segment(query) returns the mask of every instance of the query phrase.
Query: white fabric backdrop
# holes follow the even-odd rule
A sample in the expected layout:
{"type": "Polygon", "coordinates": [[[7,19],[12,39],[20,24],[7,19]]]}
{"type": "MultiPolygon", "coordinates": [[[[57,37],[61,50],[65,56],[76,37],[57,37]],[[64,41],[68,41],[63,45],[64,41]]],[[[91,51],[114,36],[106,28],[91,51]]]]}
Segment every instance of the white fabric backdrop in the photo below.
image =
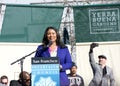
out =
{"type": "MultiPolygon", "coordinates": [[[[18,75],[21,70],[20,69],[20,64],[18,63],[12,64],[14,65],[10,65],[11,63],[36,50],[36,49],[39,44],[26,43],[0,43],[0,72],[0,76],[5,74],[6,75],[8,76],[9,80],[14,79],[18,79],[18,75]]],[[[114,86],[120,86],[120,61],[120,42],[115,42],[117,43],[111,42],[109,43],[99,43],[99,47],[95,48],[94,50],[94,54],[96,62],[98,61],[98,60],[97,56],[101,54],[102,54],[106,55],[108,59],[107,61],[107,65],[109,65],[113,70],[116,82],[116,85],[114,86]]],[[[85,86],[88,86],[88,84],[92,78],[92,71],[89,62],[88,51],[89,53],[89,46],[91,43],[80,43],[76,45],[76,60],[78,68],[78,74],[82,76],[84,80],[85,84],[85,86]]],[[[23,70],[30,72],[31,72],[31,58],[35,55],[33,54],[30,56],[26,57],[25,61],[24,59],[23,70]]]]}
{"type": "MultiPolygon", "coordinates": [[[[27,55],[36,50],[38,44],[33,44],[25,43],[27,44],[23,43],[0,43],[0,76],[5,75],[7,75],[9,79],[9,81],[13,79],[18,79],[18,76],[21,71],[20,62],[14,63],[16,64],[11,65],[11,63],[25,56],[26,55],[27,55]]],[[[35,56],[34,55],[33,53],[32,55],[25,58],[23,64],[24,62],[23,66],[23,70],[30,72],[31,72],[31,58],[35,56]]]]}

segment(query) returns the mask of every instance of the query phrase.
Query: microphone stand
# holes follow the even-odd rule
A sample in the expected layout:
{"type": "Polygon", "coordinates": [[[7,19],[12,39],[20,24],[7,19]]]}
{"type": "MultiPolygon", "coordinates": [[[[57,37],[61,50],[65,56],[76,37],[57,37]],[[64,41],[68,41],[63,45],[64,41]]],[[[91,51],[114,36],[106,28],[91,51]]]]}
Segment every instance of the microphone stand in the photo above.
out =
{"type": "MultiPolygon", "coordinates": [[[[34,51],[30,53],[31,54],[26,55],[19,59],[11,63],[11,65],[15,64],[15,63],[20,61],[21,71],[22,74],[23,70],[23,60],[27,57],[31,55],[37,51],[34,51]]],[[[22,80],[21,78],[22,82],[22,86],[24,86],[25,82],[24,84],[23,74],[22,76],[22,80]]]]}
{"type": "Polygon", "coordinates": [[[20,62],[21,70],[22,73],[23,69],[23,60],[27,57],[31,55],[37,51],[34,51],[30,53],[31,54],[26,55],[19,59],[11,63],[11,65],[15,64],[16,62],[20,62]]]}

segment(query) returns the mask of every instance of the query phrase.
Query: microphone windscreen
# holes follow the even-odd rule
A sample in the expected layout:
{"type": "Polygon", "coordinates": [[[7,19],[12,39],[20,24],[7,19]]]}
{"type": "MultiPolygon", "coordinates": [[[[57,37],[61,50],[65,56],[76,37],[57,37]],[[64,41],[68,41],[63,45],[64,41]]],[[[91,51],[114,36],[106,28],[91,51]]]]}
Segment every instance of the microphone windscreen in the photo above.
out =
{"type": "Polygon", "coordinates": [[[53,42],[50,40],[47,46],[48,47],[50,47],[51,46],[53,42]]]}

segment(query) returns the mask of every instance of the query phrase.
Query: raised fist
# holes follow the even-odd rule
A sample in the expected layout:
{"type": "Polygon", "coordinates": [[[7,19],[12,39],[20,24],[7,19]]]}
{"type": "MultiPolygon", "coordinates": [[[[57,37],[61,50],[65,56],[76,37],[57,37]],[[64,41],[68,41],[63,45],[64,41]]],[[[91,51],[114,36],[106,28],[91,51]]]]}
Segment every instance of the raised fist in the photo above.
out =
{"type": "Polygon", "coordinates": [[[99,46],[99,44],[97,43],[93,43],[90,45],[90,49],[92,49],[99,46]]]}

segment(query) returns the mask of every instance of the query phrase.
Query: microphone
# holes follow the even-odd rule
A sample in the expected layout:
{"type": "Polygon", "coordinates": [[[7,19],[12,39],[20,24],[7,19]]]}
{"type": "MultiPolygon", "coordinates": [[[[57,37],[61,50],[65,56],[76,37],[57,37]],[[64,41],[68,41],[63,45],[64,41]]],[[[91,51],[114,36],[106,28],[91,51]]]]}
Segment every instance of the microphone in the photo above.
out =
{"type": "Polygon", "coordinates": [[[40,48],[42,49],[37,49],[36,52],[39,52],[40,55],[42,53],[49,48],[52,44],[54,42],[50,41],[49,41],[48,45],[45,47],[40,48]]]}
{"type": "Polygon", "coordinates": [[[47,46],[47,48],[51,46],[53,42],[50,40],[47,46]]]}

